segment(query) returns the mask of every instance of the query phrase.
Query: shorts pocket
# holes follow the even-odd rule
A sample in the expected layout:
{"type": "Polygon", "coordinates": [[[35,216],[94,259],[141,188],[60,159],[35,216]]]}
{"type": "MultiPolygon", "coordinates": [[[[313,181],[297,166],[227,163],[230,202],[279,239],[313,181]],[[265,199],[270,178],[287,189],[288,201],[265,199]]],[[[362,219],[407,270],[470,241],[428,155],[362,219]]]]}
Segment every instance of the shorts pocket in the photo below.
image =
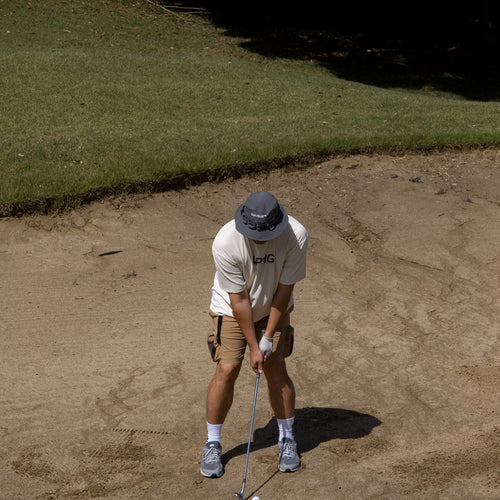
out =
{"type": "Polygon", "coordinates": [[[213,332],[212,332],[208,335],[207,340],[207,345],[212,361],[216,361],[217,359],[217,353],[218,349],[217,348],[218,346],[213,332]]]}
{"type": "Polygon", "coordinates": [[[289,325],[286,331],[286,336],[285,334],[286,342],[286,348],[284,353],[284,357],[288,357],[292,354],[294,345],[294,329],[292,325],[289,325]]]}
{"type": "Polygon", "coordinates": [[[213,341],[209,340],[207,342],[208,349],[212,359],[212,361],[215,361],[216,348],[213,341]]]}

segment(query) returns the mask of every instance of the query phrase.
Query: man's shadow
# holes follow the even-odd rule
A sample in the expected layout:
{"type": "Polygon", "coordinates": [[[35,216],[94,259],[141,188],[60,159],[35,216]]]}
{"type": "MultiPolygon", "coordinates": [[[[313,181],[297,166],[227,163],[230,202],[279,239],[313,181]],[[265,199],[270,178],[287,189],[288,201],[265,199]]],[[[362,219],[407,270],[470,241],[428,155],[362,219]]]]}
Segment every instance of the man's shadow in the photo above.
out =
{"type": "MultiPolygon", "coordinates": [[[[300,409],[296,409],[294,431],[299,453],[305,453],[315,448],[321,443],[336,439],[355,439],[368,435],[373,428],[381,424],[380,420],[371,415],[349,410],[335,408],[308,407],[300,409]]],[[[274,416],[264,427],[258,428],[254,431],[253,439],[251,445],[251,450],[254,451],[273,446],[277,446],[278,438],[278,428],[274,416]]],[[[246,454],[248,442],[245,442],[225,452],[221,457],[224,464],[237,456],[246,454]]]]}

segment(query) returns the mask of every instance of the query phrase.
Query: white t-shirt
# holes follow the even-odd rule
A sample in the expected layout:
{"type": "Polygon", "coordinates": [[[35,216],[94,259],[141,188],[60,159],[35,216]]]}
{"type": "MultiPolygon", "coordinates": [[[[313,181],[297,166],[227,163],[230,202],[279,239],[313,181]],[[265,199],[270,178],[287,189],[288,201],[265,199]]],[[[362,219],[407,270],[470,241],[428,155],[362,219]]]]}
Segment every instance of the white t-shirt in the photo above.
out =
{"type": "MultiPolygon", "coordinates": [[[[280,236],[261,244],[257,244],[244,236],[236,230],[234,220],[227,223],[218,232],[213,243],[212,250],[216,270],[212,292],[210,309],[216,314],[234,317],[234,313],[230,304],[229,293],[239,293],[246,289],[249,295],[255,322],[270,314],[271,303],[279,283],[287,285],[295,284],[306,277],[306,259],[308,236],[306,229],[293,217],[289,216],[289,222],[287,227],[280,236]]],[[[290,300],[289,308],[293,303],[293,295],[290,300]]]]}

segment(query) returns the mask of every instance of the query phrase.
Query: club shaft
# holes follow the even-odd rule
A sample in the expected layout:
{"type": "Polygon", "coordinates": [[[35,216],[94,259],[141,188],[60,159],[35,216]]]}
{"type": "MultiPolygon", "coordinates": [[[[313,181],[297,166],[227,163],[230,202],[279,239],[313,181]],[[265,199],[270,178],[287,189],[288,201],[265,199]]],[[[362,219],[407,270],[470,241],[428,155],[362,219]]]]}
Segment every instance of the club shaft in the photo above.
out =
{"type": "Polygon", "coordinates": [[[248,442],[246,456],[245,466],[243,479],[242,488],[240,495],[240,498],[243,498],[244,489],[245,489],[247,473],[249,457],[253,428],[255,412],[257,396],[260,377],[260,372],[257,371],[256,375],[256,379],[252,410],[248,442]]]}

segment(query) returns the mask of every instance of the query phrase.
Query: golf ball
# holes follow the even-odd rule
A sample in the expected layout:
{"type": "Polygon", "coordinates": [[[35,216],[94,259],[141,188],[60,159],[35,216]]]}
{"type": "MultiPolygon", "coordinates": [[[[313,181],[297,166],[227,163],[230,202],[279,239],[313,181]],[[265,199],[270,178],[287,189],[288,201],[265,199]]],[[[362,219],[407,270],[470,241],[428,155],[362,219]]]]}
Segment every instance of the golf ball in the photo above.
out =
{"type": "Polygon", "coordinates": [[[256,496],[255,496],[251,499],[254,500],[260,500],[260,497],[256,496]]]}

